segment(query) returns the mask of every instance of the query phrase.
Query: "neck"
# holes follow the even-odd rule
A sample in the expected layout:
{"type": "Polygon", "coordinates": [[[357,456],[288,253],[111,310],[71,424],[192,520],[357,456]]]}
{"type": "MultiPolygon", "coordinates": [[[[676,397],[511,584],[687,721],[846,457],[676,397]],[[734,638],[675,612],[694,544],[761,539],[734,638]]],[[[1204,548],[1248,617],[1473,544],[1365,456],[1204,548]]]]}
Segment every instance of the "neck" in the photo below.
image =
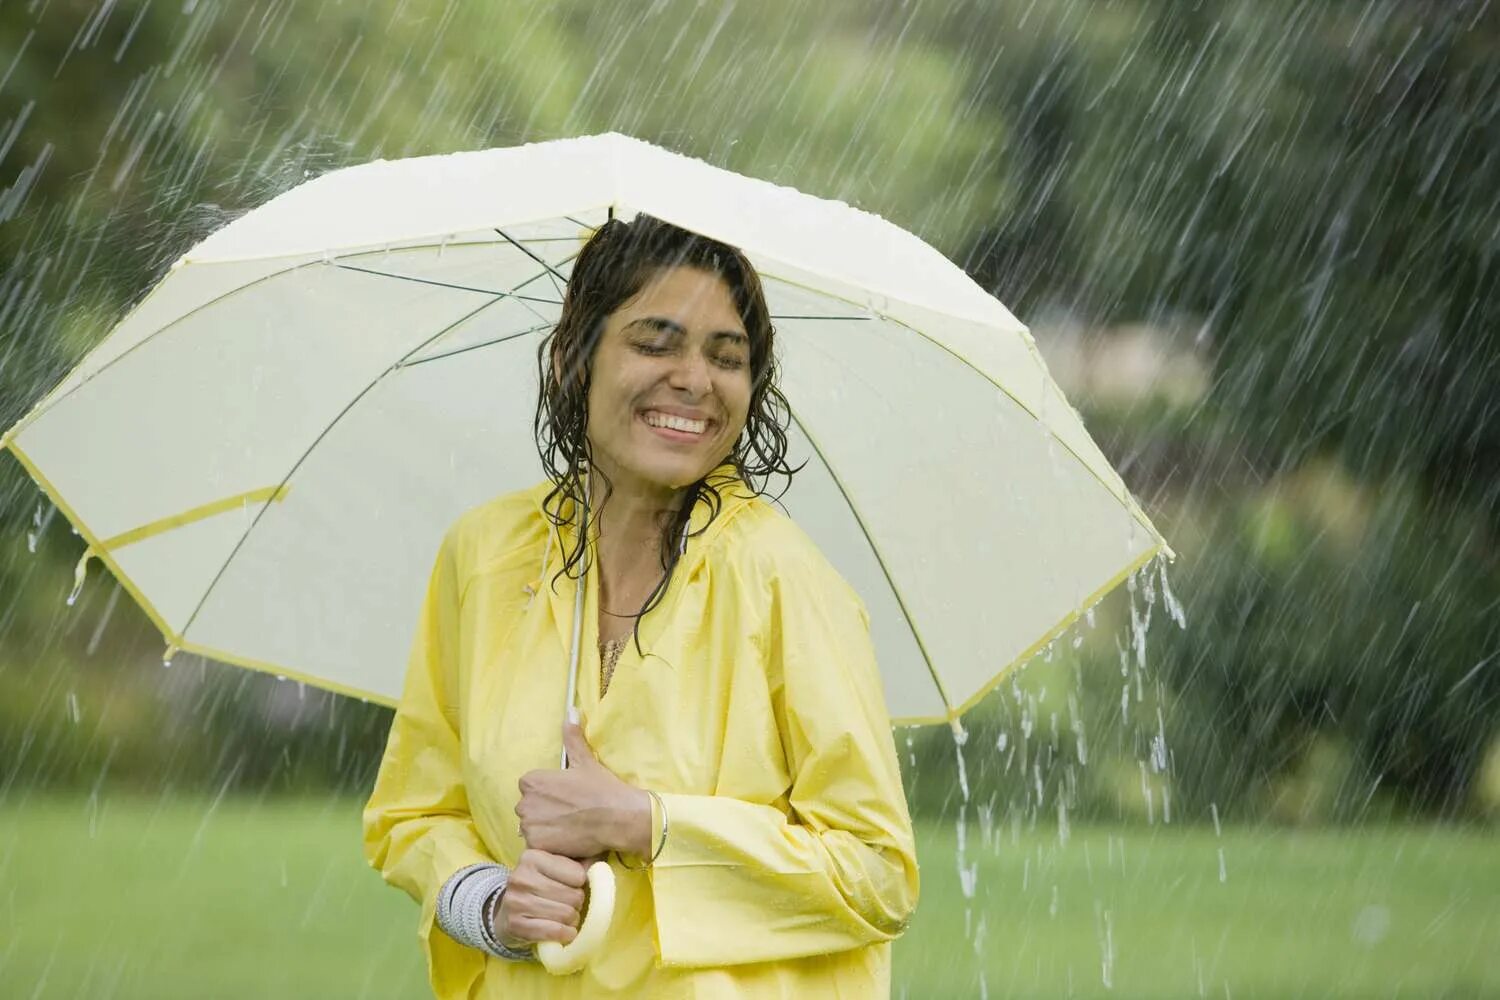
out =
{"type": "Polygon", "coordinates": [[[613,492],[603,506],[604,486],[598,471],[590,469],[591,516],[597,535],[601,560],[608,568],[607,582],[614,582],[638,572],[653,572],[659,575],[663,568],[660,559],[662,524],[667,515],[680,509],[687,490],[668,488],[642,482],[629,476],[610,471],[613,492]]]}

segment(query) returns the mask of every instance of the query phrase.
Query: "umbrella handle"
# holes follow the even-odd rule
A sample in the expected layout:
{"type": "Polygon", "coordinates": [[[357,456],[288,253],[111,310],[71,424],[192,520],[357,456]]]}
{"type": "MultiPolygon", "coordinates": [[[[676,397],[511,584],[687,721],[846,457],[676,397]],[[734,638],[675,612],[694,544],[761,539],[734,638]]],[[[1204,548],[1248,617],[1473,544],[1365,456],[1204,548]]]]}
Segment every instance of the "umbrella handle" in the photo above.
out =
{"type": "Polygon", "coordinates": [[[536,954],[542,965],[553,975],[567,975],[578,971],[587,965],[603,944],[612,920],[615,900],[615,876],[608,861],[601,860],[592,864],[587,871],[588,903],[581,925],[575,938],[566,945],[552,940],[539,942],[536,946],[536,954]]]}
{"type": "MultiPolygon", "coordinates": [[[[613,870],[606,860],[592,863],[587,871],[588,902],[577,935],[566,945],[556,941],[541,941],[536,946],[536,955],[548,972],[558,976],[571,974],[583,968],[601,948],[612,921],[615,901],[615,880],[613,870]]],[[[585,569],[579,575],[575,599],[569,676],[565,703],[567,718],[576,725],[580,719],[574,702],[580,653],[580,643],[586,573],[585,569]]],[[[589,476],[585,474],[584,499],[580,534],[587,541],[589,500],[589,476]]],[[[560,766],[565,770],[569,764],[565,747],[561,756],[560,766]]]]}

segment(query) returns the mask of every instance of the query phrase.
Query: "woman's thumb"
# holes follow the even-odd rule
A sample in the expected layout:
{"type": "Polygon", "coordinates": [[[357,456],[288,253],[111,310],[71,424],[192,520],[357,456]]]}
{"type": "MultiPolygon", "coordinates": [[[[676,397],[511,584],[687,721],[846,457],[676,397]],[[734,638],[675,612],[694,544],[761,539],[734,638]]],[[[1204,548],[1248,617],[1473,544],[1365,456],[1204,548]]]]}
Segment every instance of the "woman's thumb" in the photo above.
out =
{"type": "Polygon", "coordinates": [[[569,768],[595,762],[595,757],[580,725],[570,720],[563,725],[563,741],[568,757],[569,768]]]}

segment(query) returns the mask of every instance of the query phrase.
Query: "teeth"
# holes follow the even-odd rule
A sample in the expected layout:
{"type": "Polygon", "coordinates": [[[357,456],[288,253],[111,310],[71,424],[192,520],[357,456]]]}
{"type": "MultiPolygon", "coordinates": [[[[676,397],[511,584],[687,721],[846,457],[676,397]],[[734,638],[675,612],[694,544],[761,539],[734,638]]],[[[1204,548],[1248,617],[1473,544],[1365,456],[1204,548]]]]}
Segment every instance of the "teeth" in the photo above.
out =
{"type": "Polygon", "coordinates": [[[644,416],[645,421],[652,426],[667,428],[700,435],[706,431],[707,421],[694,420],[666,414],[655,411],[647,411],[644,416]]]}

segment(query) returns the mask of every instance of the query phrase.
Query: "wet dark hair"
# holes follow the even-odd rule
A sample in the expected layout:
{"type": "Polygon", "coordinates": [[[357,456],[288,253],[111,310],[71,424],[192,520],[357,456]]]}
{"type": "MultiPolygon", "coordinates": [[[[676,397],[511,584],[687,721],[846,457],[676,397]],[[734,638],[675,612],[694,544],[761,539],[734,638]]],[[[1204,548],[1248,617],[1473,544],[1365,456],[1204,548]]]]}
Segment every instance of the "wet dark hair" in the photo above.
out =
{"type": "MultiPolygon", "coordinates": [[[[591,236],[577,257],[565,291],[561,316],[554,330],[541,342],[537,354],[539,389],[534,431],[541,460],[553,487],[542,503],[548,519],[557,527],[567,523],[573,515],[563,516],[564,499],[572,500],[571,511],[582,510],[585,474],[594,465],[587,435],[588,399],[595,357],[608,317],[641,291],[660,270],[682,265],[718,274],[728,286],[750,341],[751,395],[744,429],[730,454],[717,461],[714,468],[731,461],[741,480],[759,496],[771,474],[784,476],[788,487],[795,472],[786,462],[790,407],[778,387],[773,344],[775,332],[758,275],[740,250],[642,213],[628,223],[612,217],[591,236]]],[[[710,524],[721,508],[720,488],[730,481],[711,472],[686,488],[682,503],[672,516],[663,518],[659,547],[664,577],[637,614],[634,631],[638,653],[640,619],[661,601],[681,553],[677,542],[700,500],[710,506],[710,524]]],[[[585,567],[587,524],[571,552],[564,552],[564,567],[551,579],[553,588],[564,573],[576,579],[585,567]]],[[[603,470],[604,497],[591,497],[591,519],[605,506],[613,488],[603,470]]]]}

